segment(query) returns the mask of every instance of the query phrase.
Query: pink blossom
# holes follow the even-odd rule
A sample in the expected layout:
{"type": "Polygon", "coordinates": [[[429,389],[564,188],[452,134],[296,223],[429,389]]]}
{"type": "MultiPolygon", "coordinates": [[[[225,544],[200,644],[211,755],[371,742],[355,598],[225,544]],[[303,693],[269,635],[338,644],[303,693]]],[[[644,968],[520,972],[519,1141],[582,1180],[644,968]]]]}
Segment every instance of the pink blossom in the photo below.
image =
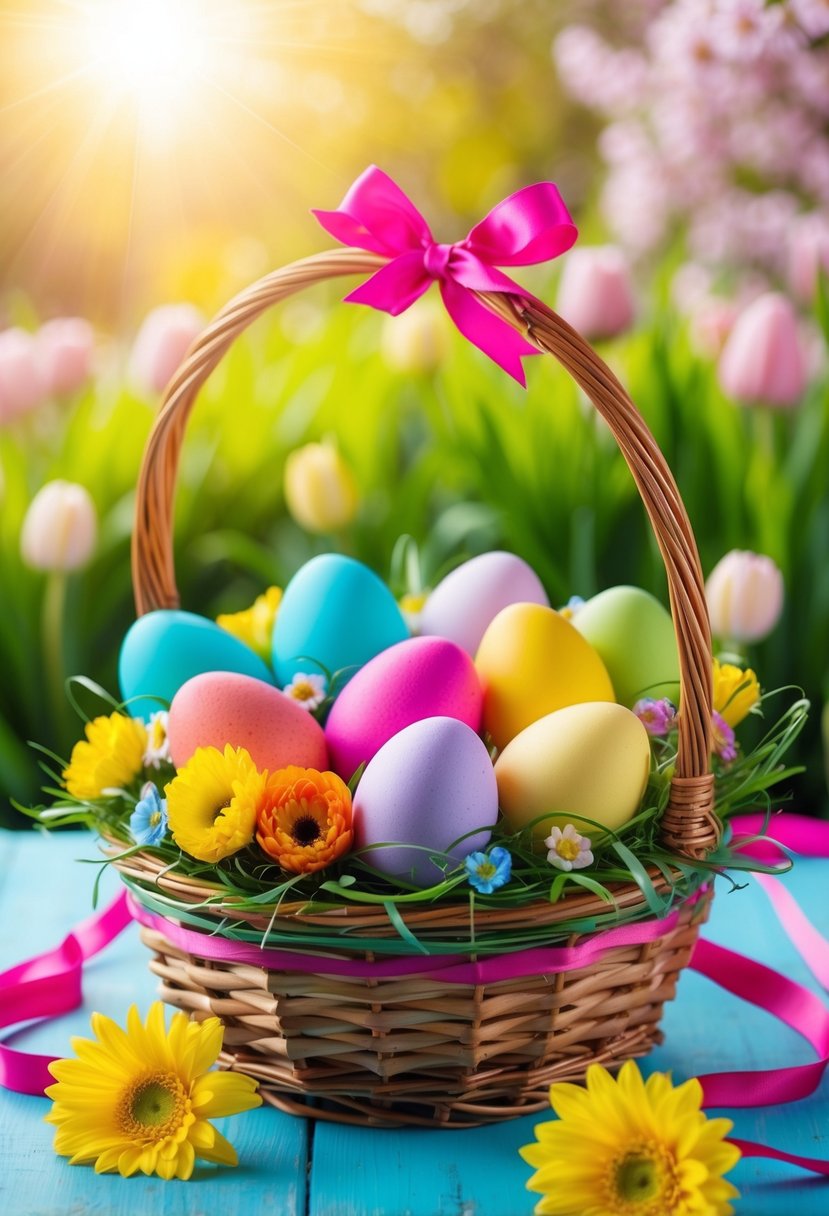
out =
{"type": "Polygon", "coordinates": [[[64,396],[79,390],[90,379],[95,342],[94,333],[91,325],[82,318],[69,317],[55,319],[45,323],[35,335],[36,350],[43,381],[49,393],[54,396],[64,396]]]}
{"type": "Polygon", "coordinates": [[[790,7],[796,19],[810,38],[817,39],[829,33],[829,2],[825,0],[789,0],[790,7]]]}
{"type": "Polygon", "coordinates": [[[643,698],[635,703],[632,711],[642,724],[649,735],[656,737],[663,737],[676,727],[677,710],[673,703],[667,699],[643,698]]]}
{"type": "Polygon", "coordinates": [[[712,736],[713,750],[723,763],[727,764],[733,762],[737,757],[737,749],[734,730],[717,711],[712,711],[712,736]]]}
{"type": "Polygon", "coordinates": [[[570,252],[565,261],[557,297],[557,307],[562,316],[588,339],[604,339],[619,335],[631,326],[635,313],[633,291],[628,262],[621,250],[612,246],[583,246],[570,252]]]}
{"type": "Polygon", "coordinates": [[[0,332],[0,425],[10,422],[40,405],[44,399],[45,388],[38,364],[36,343],[33,335],[19,328],[13,328],[0,332]]]}
{"type": "Polygon", "coordinates": [[[140,389],[151,394],[161,393],[177,370],[188,348],[204,327],[203,315],[192,304],[171,304],[158,307],[147,315],[136,337],[130,357],[129,368],[131,378],[140,389]]]}
{"type": "Polygon", "coordinates": [[[780,294],[766,293],[752,302],[738,317],[721,356],[718,371],[721,386],[726,393],[742,404],[765,404],[778,408],[789,409],[800,403],[806,384],[806,367],[794,310],[789,300],[780,294]]]}
{"type": "Polygon", "coordinates": [[[814,298],[819,267],[829,273],[829,220],[824,214],[812,212],[799,217],[791,227],[788,242],[788,276],[791,289],[798,299],[808,305],[814,298]]]}

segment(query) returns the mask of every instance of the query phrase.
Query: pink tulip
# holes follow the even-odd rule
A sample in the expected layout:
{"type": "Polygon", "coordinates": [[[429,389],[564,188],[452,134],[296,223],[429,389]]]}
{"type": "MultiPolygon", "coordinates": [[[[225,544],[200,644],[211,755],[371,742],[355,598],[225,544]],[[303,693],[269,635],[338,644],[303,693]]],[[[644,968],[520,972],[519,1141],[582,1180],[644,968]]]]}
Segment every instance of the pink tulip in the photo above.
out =
{"type": "Polygon", "coordinates": [[[204,327],[204,317],[192,304],[174,304],[157,307],[147,315],[134,342],[129,363],[130,377],[141,390],[154,395],[163,391],[177,370],[188,348],[204,327]]]}
{"type": "Polygon", "coordinates": [[[768,636],[782,613],[784,591],[782,574],[771,558],[748,551],[732,550],[717,563],[707,580],[705,589],[712,631],[717,638],[735,643],[754,642],[768,636]]]}
{"type": "Polygon", "coordinates": [[[738,312],[734,303],[722,297],[709,296],[693,310],[690,320],[690,336],[692,345],[700,355],[710,358],[720,354],[733,327],[738,312]]]}
{"type": "Polygon", "coordinates": [[[69,572],[85,566],[93,555],[97,539],[97,514],[91,497],[83,485],[57,480],[45,484],[32,499],[23,522],[21,533],[21,555],[26,565],[33,569],[54,572],[69,572]]]}
{"type": "Polygon", "coordinates": [[[806,387],[806,365],[793,306],[785,296],[775,293],[765,293],[750,303],[737,319],[723,350],[718,369],[720,383],[726,394],[738,401],[747,404],[764,404],[778,408],[793,408],[800,400],[806,387]]]}
{"type": "Polygon", "coordinates": [[[37,407],[44,400],[45,388],[39,371],[35,339],[30,333],[18,328],[13,328],[0,333],[0,425],[7,423],[37,407]]]}
{"type": "Polygon", "coordinates": [[[558,291],[557,308],[562,317],[589,340],[614,337],[628,329],[634,321],[635,307],[629,266],[625,256],[619,248],[610,245],[576,249],[567,255],[558,291]]]}
{"type": "Polygon", "coordinates": [[[789,236],[788,261],[788,280],[793,294],[804,304],[811,304],[814,299],[819,268],[829,274],[829,221],[824,215],[813,212],[799,217],[792,226],[789,236]]]}
{"type": "Polygon", "coordinates": [[[70,394],[81,388],[90,378],[95,344],[94,331],[88,322],[80,318],[69,317],[54,319],[44,324],[35,336],[37,355],[42,379],[47,390],[52,396],[62,396],[70,394]]]}

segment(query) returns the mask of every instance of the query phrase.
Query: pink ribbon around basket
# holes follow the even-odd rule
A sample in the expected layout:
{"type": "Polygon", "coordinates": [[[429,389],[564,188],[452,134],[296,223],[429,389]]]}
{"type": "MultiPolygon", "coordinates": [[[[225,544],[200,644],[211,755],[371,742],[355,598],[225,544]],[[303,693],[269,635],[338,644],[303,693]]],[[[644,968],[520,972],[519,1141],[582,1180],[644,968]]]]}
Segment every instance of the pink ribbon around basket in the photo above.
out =
{"type": "Polygon", "coordinates": [[[547,181],[524,187],[497,205],[459,242],[444,244],[436,242],[424,217],[397,184],[377,166],[371,166],[356,179],[337,210],[312,212],[326,231],[341,243],[387,257],[389,261],[346,297],[347,302],[362,303],[394,315],[404,312],[435,282],[439,284],[444,305],[460,332],[523,386],[527,383],[520,358],[540,352],[507,322],[498,317],[476,298],[475,292],[501,292],[527,301],[531,294],[495,267],[529,265],[549,260],[567,251],[577,239],[577,230],[556,186],[547,181]]]}
{"type": "MultiPolygon", "coordinates": [[[[248,943],[231,942],[189,930],[148,912],[122,892],[107,908],[77,925],[58,947],[15,966],[0,975],[0,1029],[69,1012],[81,1005],[83,963],[116,938],[131,920],[133,911],[142,923],[160,927],[168,938],[202,955],[225,961],[249,961],[249,950],[259,965],[332,974],[368,974],[376,978],[417,974],[447,982],[477,984],[580,967],[599,958],[607,949],[647,941],[670,931],[677,914],[660,921],[639,922],[598,933],[575,947],[538,948],[459,965],[453,956],[411,957],[375,961],[331,959],[281,950],[260,951],[248,943]]],[[[829,1064],[829,1010],[815,993],[761,963],[700,938],[689,966],[729,992],[772,1014],[810,1043],[818,1058],[809,1064],[779,1068],[715,1073],[699,1077],[706,1107],[755,1107],[799,1100],[815,1092],[829,1064]]],[[[779,880],[763,875],[757,877],[785,930],[815,977],[829,990],[829,941],[815,928],[779,880]]],[[[0,1047],[0,1084],[15,1092],[39,1094],[53,1081],[47,1067],[56,1057],[25,1052],[2,1043],[0,1047]]],[[[788,813],[774,820],[775,838],[781,845],[808,856],[829,858],[829,824],[788,813]]],[[[829,1162],[803,1157],[737,1138],[733,1139],[744,1155],[777,1159],[829,1177],[829,1162]]],[[[763,832],[764,817],[755,814],[732,821],[736,840],[763,832]]],[[[747,842],[742,851],[753,856],[775,856],[767,842],[747,842]]]]}

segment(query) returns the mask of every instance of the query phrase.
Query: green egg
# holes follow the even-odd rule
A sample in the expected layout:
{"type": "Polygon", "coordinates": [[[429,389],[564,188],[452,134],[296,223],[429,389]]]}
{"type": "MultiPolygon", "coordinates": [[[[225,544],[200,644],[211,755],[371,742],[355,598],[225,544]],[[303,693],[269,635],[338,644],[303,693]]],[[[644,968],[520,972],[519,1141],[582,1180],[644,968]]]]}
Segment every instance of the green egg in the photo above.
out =
{"type": "Polygon", "coordinates": [[[669,612],[654,596],[635,586],[617,586],[599,593],[578,609],[571,622],[599,654],[610,676],[618,702],[629,708],[640,698],[668,698],[677,705],[679,698],[679,663],[673,623],[669,612]]]}

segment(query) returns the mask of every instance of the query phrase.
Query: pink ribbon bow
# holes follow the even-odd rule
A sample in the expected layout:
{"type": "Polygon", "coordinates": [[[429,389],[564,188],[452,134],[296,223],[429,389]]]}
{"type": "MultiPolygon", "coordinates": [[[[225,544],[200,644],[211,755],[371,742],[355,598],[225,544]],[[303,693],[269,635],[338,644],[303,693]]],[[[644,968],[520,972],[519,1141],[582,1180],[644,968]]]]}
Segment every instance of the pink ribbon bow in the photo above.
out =
{"type": "Polygon", "coordinates": [[[352,184],[338,210],[312,212],[327,232],[340,242],[386,256],[391,260],[345,298],[349,302],[363,303],[396,316],[411,306],[435,281],[439,282],[443,301],[459,331],[525,387],[526,383],[521,357],[540,352],[474,297],[475,291],[499,291],[527,299],[529,293],[494,267],[535,264],[565,253],[576,241],[577,231],[555,184],[544,182],[525,187],[498,204],[459,242],[444,245],[435,241],[424,218],[394,181],[376,166],[371,166],[352,184]]]}

